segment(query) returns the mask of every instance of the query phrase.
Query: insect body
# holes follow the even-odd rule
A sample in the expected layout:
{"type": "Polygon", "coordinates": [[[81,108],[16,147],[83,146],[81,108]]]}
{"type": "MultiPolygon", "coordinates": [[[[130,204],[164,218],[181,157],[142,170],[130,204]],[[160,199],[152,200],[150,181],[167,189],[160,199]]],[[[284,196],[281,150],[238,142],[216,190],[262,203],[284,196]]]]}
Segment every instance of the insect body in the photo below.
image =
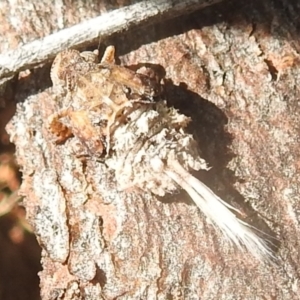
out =
{"type": "Polygon", "coordinates": [[[157,83],[150,78],[142,74],[137,73],[127,68],[118,66],[114,64],[114,47],[108,47],[101,62],[97,62],[97,54],[92,52],[85,52],[81,53],[75,50],[67,50],[59,54],[52,65],[51,74],[53,85],[64,93],[60,111],[50,117],[49,124],[50,130],[57,136],[56,141],[60,143],[73,135],[77,136],[87,145],[91,152],[101,155],[103,151],[109,152],[110,144],[109,140],[116,121],[126,107],[131,107],[134,102],[150,103],[157,92],[157,83]],[[61,122],[64,117],[66,119],[64,123],[61,122]]]}
{"type": "Polygon", "coordinates": [[[182,188],[187,192],[199,208],[221,231],[225,237],[241,249],[246,249],[261,260],[272,256],[272,252],[265,241],[261,238],[245,223],[238,219],[232,210],[238,211],[222,200],[210,189],[190,174],[190,170],[208,169],[205,161],[200,157],[195,140],[184,129],[190,120],[173,108],[169,108],[164,100],[152,101],[159,88],[159,84],[150,77],[114,64],[114,47],[109,47],[106,52],[102,61],[98,63],[95,55],[86,53],[82,54],[74,50],[67,50],[58,55],[53,64],[51,75],[54,86],[60,87],[65,95],[62,99],[61,110],[50,118],[50,130],[56,134],[60,142],[72,135],[76,136],[89,148],[92,155],[98,156],[106,151],[106,156],[103,162],[113,170],[120,190],[125,190],[132,187],[162,196],[182,188]]]}

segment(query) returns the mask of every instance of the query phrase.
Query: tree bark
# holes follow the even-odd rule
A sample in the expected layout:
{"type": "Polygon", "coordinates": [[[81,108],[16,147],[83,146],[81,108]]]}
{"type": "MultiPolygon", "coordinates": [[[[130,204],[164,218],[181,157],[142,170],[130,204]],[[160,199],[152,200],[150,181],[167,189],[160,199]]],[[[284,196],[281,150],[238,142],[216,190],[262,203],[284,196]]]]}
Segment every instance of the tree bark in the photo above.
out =
{"type": "MultiPolygon", "coordinates": [[[[239,1],[224,2],[176,19],[114,35],[109,39],[116,47],[122,64],[128,65],[149,64],[165,73],[165,96],[170,106],[174,106],[193,119],[190,131],[196,138],[203,155],[212,168],[196,175],[225,200],[244,212],[244,220],[263,232],[263,236],[272,242],[277,260],[273,265],[263,264],[228,244],[204,217],[184,193],[160,199],[152,195],[117,191],[113,173],[102,164],[89,161],[85,164],[75,156],[67,155],[63,146],[54,145],[43,121],[53,112],[51,88],[28,97],[21,83],[16,94],[19,103],[17,113],[7,128],[17,149],[16,154],[23,173],[22,193],[29,220],[33,225],[43,250],[41,281],[42,299],[299,299],[299,218],[300,204],[298,192],[299,184],[298,116],[299,82],[300,78],[298,33],[300,8],[297,1],[274,0],[254,1],[246,3],[239,1]]],[[[26,79],[27,83],[33,82],[37,75],[49,70],[34,70],[26,79]]],[[[65,6],[67,13],[74,8],[65,6]]],[[[44,80],[43,85],[47,87],[49,81],[44,80]]]]}

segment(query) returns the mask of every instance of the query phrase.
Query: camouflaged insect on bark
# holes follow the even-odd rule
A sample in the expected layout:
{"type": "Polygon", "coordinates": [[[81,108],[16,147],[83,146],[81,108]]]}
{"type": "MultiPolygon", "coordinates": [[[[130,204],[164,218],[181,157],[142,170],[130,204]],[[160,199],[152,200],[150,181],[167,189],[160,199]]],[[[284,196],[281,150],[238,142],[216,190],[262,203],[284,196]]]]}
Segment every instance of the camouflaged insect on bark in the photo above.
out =
{"type": "MultiPolygon", "coordinates": [[[[187,218],[179,222],[169,210],[170,208],[157,201],[153,205],[153,194],[160,196],[180,191],[180,187],[187,191],[200,209],[220,227],[225,237],[233,240],[243,251],[243,241],[249,242],[247,250],[252,250],[260,259],[270,254],[268,247],[243,223],[238,220],[226,204],[196,178],[189,174],[190,170],[208,169],[205,161],[199,156],[198,147],[192,136],[186,133],[184,129],[190,120],[173,108],[169,108],[163,98],[159,97],[160,84],[152,77],[115,65],[111,54],[107,52],[100,64],[93,53],[81,54],[74,50],[67,50],[58,55],[53,65],[51,75],[54,87],[18,105],[18,111],[8,129],[15,134],[11,138],[17,145],[18,157],[28,157],[28,161],[20,161],[25,179],[22,187],[29,218],[43,248],[43,265],[52,270],[52,275],[46,272],[41,274],[49,285],[44,298],[65,299],[99,299],[104,295],[109,300],[126,294],[125,299],[140,299],[143,290],[147,290],[148,297],[164,299],[172,286],[178,283],[178,272],[168,272],[162,276],[161,270],[178,268],[178,257],[184,257],[182,261],[193,260],[193,277],[205,271],[205,267],[198,262],[199,258],[181,246],[180,241],[186,241],[192,245],[203,240],[203,233],[199,224],[200,218],[187,218]],[[234,230],[245,235],[245,240],[232,238],[230,230],[234,230]],[[190,232],[188,228],[194,228],[194,233],[180,237],[180,232],[190,232]],[[26,145],[19,143],[21,137],[26,145]],[[139,232],[147,232],[146,237],[139,232]],[[159,289],[157,284],[165,287],[159,289]],[[25,149],[28,154],[21,153],[25,149]]],[[[188,208],[192,213],[198,215],[198,209],[188,208]]]]}

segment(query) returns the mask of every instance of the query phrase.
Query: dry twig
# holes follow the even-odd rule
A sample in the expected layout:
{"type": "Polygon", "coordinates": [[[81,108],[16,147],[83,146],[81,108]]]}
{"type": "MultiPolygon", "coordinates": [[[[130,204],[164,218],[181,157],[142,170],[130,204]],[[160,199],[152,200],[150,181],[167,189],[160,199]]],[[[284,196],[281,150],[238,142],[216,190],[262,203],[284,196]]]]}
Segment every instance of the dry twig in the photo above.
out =
{"type": "Polygon", "coordinates": [[[19,48],[0,55],[0,78],[8,77],[18,72],[35,66],[52,59],[61,51],[66,48],[79,48],[97,42],[100,36],[103,38],[123,30],[127,30],[129,27],[154,23],[188,13],[221,1],[223,0],[167,0],[163,1],[159,0],[154,0],[150,1],[144,1],[109,12],[100,16],[86,21],[43,38],[21,46],[19,48]]]}

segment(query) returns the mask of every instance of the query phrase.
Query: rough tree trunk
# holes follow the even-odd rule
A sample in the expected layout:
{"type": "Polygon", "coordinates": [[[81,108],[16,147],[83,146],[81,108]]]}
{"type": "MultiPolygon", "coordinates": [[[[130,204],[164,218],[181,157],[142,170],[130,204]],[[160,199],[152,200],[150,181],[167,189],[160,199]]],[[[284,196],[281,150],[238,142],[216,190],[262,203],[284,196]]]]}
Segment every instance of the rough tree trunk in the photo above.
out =
{"type": "MultiPolygon", "coordinates": [[[[133,30],[111,37],[110,42],[115,45],[122,64],[131,65],[145,62],[161,66],[166,74],[166,99],[193,120],[190,130],[196,138],[203,155],[212,168],[196,175],[224,199],[244,212],[245,220],[265,233],[265,237],[273,240],[275,255],[278,259],[274,265],[265,265],[228,244],[204,217],[184,193],[160,199],[151,195],[116,191],[114,177],[105,166],[88,162],[84,165],[76,156],[66,157],[62,149],[53,144],[43,122],[52,112],[50,91],[34,92],[30,98],[24,86],[36,88],[32,83],[38,77],[42,88],[50,85],[47,67],[35,70],[26,77],[20,78],[16,93],[16,101],[21,102],[16,116],[8,127],[12,140],[17,146],[17,156],[24,176],[22,190],[29,220],[33,224],[43,250],[41,281],[42,299],[271,299],[299,299],[299,217],[300,205],[298,191],[299,149],[298,145],[299,85],[300,76],[298,35],[300,6],[297,1],[274,0],[254,1],[240,1],[224,2],[195,13],[153,26],[133,30]]],[[[60,23],[53,19],[43,20],[46,9],[41,3],[40,11],[35,7],[36,17],[40,18],[45,34],[80,20],[74,6],[50,7],[61,13],[60,23]]],[[[97,14],[87,4],[80,13],[88,17],[97,14]]],[[[25,30],[35,30],[36,22],[31,22],[25,30]]],[[[22,32],[23,39],[28,40],[29,33],[22,32]]],[[[27,17],[16,12],[18,19],[27,17]]],[[[0,4],[6,9],[10,4],[0,4]]]]}

